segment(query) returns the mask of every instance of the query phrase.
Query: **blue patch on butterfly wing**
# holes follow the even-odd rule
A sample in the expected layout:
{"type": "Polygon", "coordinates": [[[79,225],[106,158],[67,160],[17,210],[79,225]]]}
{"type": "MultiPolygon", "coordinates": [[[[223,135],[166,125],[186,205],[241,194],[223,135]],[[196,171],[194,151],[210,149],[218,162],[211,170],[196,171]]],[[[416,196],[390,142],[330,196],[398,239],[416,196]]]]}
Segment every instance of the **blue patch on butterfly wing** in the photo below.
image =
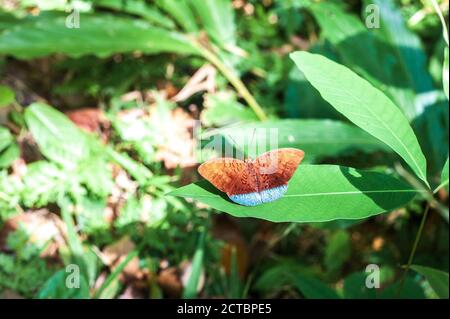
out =
{"type": "Polygon", "coordinates": [[[281,197],[285,194],[289,186],[285,185],[280,185],[282,186],[275,187],[270,189],[264,190],[260,192],[261,197],[261,201],[264,203],[270,202],[276,200],[281,197]]]}
{"type": "Polygon", "coordinates": [[[256,192],[251,192],[253,193],[240,194],[232,195],[228,197],[234,202],[244,206],[256,206],[263,203],[261,199],[260,193],[256,192]]]}
{"type": "Polygon", "coordinates": [[[244,206],[256,206],[265,203],[273,201],[283,196],[287,189],[287,185],[282,185],[277,187],[269,189],[259,192],[255,192],[244,194],[239,194],[228,196],[234,202],[244,206]]]}

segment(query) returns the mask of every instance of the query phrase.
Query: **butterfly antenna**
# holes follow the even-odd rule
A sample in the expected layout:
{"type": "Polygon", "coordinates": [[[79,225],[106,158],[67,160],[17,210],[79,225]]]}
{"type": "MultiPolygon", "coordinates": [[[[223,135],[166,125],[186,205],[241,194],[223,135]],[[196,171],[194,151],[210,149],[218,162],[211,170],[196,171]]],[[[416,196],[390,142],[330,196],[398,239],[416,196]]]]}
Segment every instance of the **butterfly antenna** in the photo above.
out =
{"type": "Polygon", "coordinates": [[[239,151],[238,145],[235,140],[234,140],[230,134],[227,134],[228,137],[232,140],[234,147],[236,150],[236,156],[239,151]]]}
{"type": "MultiPolygon", "coordinates": [[[[249,150],[250,148],[253,143],[256,131],[256,127],[255,129],[254,127],[251,140],[248,146],[249,150]]],[[[255,146],[255,150],[256,152],[256,148],[255,146]]]]}

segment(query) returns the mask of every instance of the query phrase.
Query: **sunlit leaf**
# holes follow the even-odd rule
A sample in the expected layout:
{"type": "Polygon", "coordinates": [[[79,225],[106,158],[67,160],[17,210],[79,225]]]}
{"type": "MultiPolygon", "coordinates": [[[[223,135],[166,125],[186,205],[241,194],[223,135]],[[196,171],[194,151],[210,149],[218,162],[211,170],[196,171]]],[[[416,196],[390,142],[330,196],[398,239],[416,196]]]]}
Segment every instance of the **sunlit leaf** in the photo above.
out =
{"type": "Polygon", "coordinates": [[[0,169],[9,167],[20,155],[20,149],[18,144],[17,143],[13,143],[3,151],[0,151],[0,169]]]}
{"type": "Polygon", "coordinates": [[[0,85],[0,108],[9,104],[15,101],[15,93],[9,87],[2,85],[0,85]]]}
{"type": "Polygon", "coordinates": [[[195,17],[191,9],[188,4],[188,0],[157,0],[156,4],[169,14],[185,31],[190,33],[198,31],[198,28],[195,17]]]}
{"type": "Polygon", "coordinates": [[[295,52],[290,56],[311,83],[331,105],[348,118],[352,122],[388,145],[407,162],[414,172],[428,185],[427,178],[427,163],[416,136],[406,118],[390,99],[382,92],[344,66],[334,62],[322,56],[303,52],[295,52]]]}
{"type": "Polygon", "coordinates": [[[1,126],[0,127],[0,152],[7,148],[12,142],[13,141],[13,137],[9,130],[1,126]]]}
{"type": "Polygon", "coordinates": [[[89,153],[89,146],[87,136],[72,122],[63,114],[50,106],[40,103],[34,103],[25,109],[25,121],[31,133],[39,146],[40,151],[49,159],[69,168],[75,168],[79,162],[88,157],[89,153]]]}
{"type": "Polygon", "coordinates": [[[230,1],[226,0],[188,0],[189,3],[200,18],[202,26],[209,35],[220,45],[224,47],[233,47],[236,41],[235,34],[234,11],[230,1]]]}
{"type": "Polygon", "coordinates": [[[139,51],[145,53],[173,52],[181,54],[194,54],[198,51],[184,35],[153,26],[146,21],[137,19],[126,18],[103,14],[92,15],[88,14],[81,14],[79,28],[66,28],[66,16],[52,13],[43,13],[38,16],[26,18],[19,24],[9,30],[0,34],[0,53],[26,59],[57,53],[62,53],[74,57],[90,54],[101,56],[107,56],[112,54],[139,51]]]}

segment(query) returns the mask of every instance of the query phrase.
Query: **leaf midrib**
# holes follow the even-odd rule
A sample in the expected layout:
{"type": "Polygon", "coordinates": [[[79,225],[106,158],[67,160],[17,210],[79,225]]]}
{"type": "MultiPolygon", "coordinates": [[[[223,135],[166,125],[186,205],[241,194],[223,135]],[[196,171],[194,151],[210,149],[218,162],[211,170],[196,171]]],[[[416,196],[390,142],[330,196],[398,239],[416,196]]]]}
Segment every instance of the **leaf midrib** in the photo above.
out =
{"type": "MultiPolygon", "coordinates": [[[[281,198],[288,197],[306,197],[325,196],[329,195],[329,196],[352,195],[368,194],[377,193],[415,193],[426,192],[425,190],[405,189],[398,189],[394,190],[375,190],[361,191],[339,192],[330,192],[318,193],[296,194],[291,194],[285,195],[281,198]]],[[[194,195],[182,194],[178,195],[176,194],[172,194],[176,196],[199,198],[220,198],[221,196],[216,194],[212,195],[194,195]]]]}

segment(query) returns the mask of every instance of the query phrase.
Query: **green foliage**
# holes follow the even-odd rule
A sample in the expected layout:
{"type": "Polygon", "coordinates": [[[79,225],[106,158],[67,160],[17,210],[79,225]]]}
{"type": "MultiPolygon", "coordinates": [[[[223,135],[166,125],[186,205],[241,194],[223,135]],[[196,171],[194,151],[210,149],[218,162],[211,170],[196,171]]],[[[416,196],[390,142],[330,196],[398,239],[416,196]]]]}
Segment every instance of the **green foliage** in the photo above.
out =
{"type": "Polygon", "coordinates": [[[10,88],[6,86],[0,85],[0,108],[5,106],[15,101],[15,93],[10,88]]]}
{"type": "Polygon", "coordinates": [[[117,52],[127,52],[140,51],[146,53],[175,52],[181,54],[194,54],[198,53],[197,49],[181,34],[153,26],[146,21],[120,17],[104,14],[83,14],[80,24],[80,28],[66,28],[66,16],[50,12],[41,14],[37,17],[28,17],[19,25],[8,33],[0,34],[0,54],[10,54],[20,58],[30,58],[43,56],[55,53],[63,53],[70,56],[77,57],[88,54],[94,54],[100,57],[107,56],[117,52]]]}
{"type": "Polygon", "coordinates": [[[37,103],[29,106],[25,112],[25,120],[31,133],[40,147],[41,152],[49,159],[69,169],[73,169],[88,156],[88,141],[87,136],[83,133],[65,116],[50,106],[43,104],[37,103]]]}
{"type": "Polygon", "coordinates": [[[448,157],[443,168],[441,176],[441,186],[445,186],[447,189],[448,191],[449,177],[449,160],[448,157]]]}
{"type": "Polygon", "coordinates": [[[28,234],[22,227],[18,230],[10,234],[7,241],[8,247],[12,250],[13,254],[0,253],[0,292],[9,289],[16,292],[20,295],[27,298],[32,298],[44,283],[52,274],[53,270],[48,268],[44,260],[39,257],[41,249],[29,241],[28,234]]]}
{"type": "Polygon", "coordinates": [[[448,101],[449,97],[449,49],[447,46],[444,51],[444,63],[442,72],[443,72],[442,78],[443,80],[443,86],[444,92],[447,98],[448,101]]]}
{"type": "Polygon", "coordinates": [[[37,294],[35,298],[42,299],[84,299],[89,298],[89,288],[86,281],[85,281],[84,277],[81,277],[80,286],[72,288],[68,288],[66,284],[67,280],[67,274],[64,268],[58,271],[46,281],[37,294]]]}
{"type": "Polygon", "coordinates": [[[404,0],[344,1],[280,0],[265,1],[197,0],[120,0],[44,1],[29,0],[0,3],[0,273],[0,294],[16,293],[27,298],[121,298],[133,295],[155,298],[346,298],[448,298],[448,41],[444,1],[433,2],[404,0]],[[177,154],[193,144],[201,150],[202,161],[212,154],[210,141],[215,141],[247,156],[254,145],[260,155],[273,140],[277,146],[304,149],[306,157],[289,183],[288,193],[279,200],[255,207],[236,205],[206,181],[197,181],[196,166],[191,164],[198,152],[177,154]],[[33,217],[38,209],[54,217],[62,236],[42,244],[35,236],[46,227],[31,221],[32,236],[22,229],[11,231],[16,221],[33,217]],[[366,287],[367,272],[361,271],[368,263],[380,265],[381,287],[376,289],[366,287]],[[193,84],[190,77],[206,63],[217,70],[205,83],[193,84]],[[401,283],[403,265],[416,236],[420,241],[409,272],[401,283]],[[79,265],[80,289],[68,289],[69,267],[79,265]],[[371,28],[370,3],[380,8],[380,27],[371,28]],[[425,205],[431,206],[423,235],[416,233],[425,205]],[[201,140],[192,131],[191,119],[201,120],[201,140]],[[181,101],[173,97],[183,89],[193,93],[181,101]],[[401,169],[396,160],[403,159],[414,174],[401,169]],[[94,115],[82,116],[84,107],[92,108],[94,115]],[[119,238],[127,238],[127,244],[118,248],[119,238]],[[435,190],[424,188],[416,176],[435,190]]]}
{"type": "Polygon", "coordinates": [[[5,128],[0,126],[0,169],[7,168],[11,165],[13,161],[19,157],[19,147],[15,142],[13,137],[9,130],[5,128]]]}
{"type": "Polygon", "coordinates": [[[202,124],[205,126],[213,126],[220,127],[240,122],[256,121],[257,119],[254,113],[249,109],[237,101],[236,95],[231,92],[221,92],[207,95],[204,103],[205,109],[202,113],[202,124]]]}

